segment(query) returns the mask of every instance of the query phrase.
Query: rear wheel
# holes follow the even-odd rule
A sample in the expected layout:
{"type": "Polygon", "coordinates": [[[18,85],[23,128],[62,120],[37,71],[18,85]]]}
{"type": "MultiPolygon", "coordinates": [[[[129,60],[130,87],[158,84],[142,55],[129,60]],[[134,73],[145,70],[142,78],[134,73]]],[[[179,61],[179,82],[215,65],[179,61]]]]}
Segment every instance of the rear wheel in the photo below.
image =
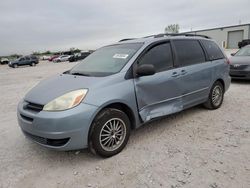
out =
{"type": "Polygon", "coordinates": [[[128,116],[123,112],[119,110],[111,108],[107,108],[102,111],[102,112],[98,114],[93,123],[91,133],[89,145],[91,151],[103,157],[110,157],[117,154],[123,150],[123,149],[126,145],[128,141],[130,133],[130,122],[128,116]]]}
{"type": "Polygon", "coordinates": [[[209,97],[207,101],[204,104],[205,107],[209,109],[217,109],[222,105],[224,97],[224,88],[221,82],[217,81],[216,81],[212,87],[210,91],[209,97]]]}
{"type": "Polygon", "coordinates": [[[35,66],[35,63],[33,62],[32,61],[31,66],[35,66]]]}

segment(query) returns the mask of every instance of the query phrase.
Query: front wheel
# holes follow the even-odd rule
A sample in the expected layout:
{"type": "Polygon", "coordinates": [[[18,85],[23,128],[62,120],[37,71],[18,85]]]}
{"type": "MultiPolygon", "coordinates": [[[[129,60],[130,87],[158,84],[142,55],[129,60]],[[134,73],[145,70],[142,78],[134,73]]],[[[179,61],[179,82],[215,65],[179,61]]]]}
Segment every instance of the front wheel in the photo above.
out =
{"type": "Polygon", "coordinates": [[[89,146],[91,151],[103,157],[110,157],[117,154],[123,150],[127,143],[130,135],[130,121],[127,115],[123,112],[117,109],[110,108],[106,108],[102,112],[98,114],[93,123],[91,133],[89,146]]]}
{"type": "Polygon", "coordinates": [[[217,81],[213,84],[213,85],[210,91],[209,97],[207,101],[204,104],[205,107],[209,109],[217,109],[222,105],[224,97],[224,88],[221,82],[217,81]]]}

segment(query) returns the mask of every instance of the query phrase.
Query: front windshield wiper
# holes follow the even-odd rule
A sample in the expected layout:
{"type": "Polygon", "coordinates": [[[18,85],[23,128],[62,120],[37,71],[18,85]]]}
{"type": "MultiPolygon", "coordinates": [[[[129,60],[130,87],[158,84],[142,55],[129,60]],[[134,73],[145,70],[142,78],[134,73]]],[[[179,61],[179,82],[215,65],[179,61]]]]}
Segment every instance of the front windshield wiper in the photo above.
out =
{"type": "Polygon", "coordinates": [[[83,73],[78,72],[74,72],[69,74],[73,75],[86,76],[91,76],[91,75],[83,73]]]}

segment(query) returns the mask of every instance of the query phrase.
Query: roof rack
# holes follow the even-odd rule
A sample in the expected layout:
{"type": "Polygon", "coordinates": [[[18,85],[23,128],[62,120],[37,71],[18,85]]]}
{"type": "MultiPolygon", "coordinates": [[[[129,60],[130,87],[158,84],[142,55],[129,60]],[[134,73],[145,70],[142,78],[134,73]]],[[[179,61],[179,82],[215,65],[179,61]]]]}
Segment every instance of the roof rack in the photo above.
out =
{"type": "MultiPolygon", "coordinates": [[[[211,37],[204,35],[197,34],[181,33],[161,33],[159,34],[146,36],[142,38],[148,38],[152,37],[154,38],[158,38],[166,36],[179,36],[194,37],[200,37],[208,39],[211,39],[211,37]]],[[[137,38],[125,38],[127,39],[123,39],[118,42],[121,42],[135,39],[137,38]]]]}
{"type": "Polygon", "coordinates": [[[211,39],[209,36],[196,34],[182,33],[162,33],[160,34],[152,35],[144,37],[142,38],[149,38],[151,37],[158,38],[166,36],[180,36],[195,37],[201,37],[209,39],[211,39]]]}
{"type": "Polygon", "coordinates": [[[183,33],[179,33],[175,34],[170,34],[170,36],[184,36],[197,37],[201,37],[209,39],[211,39],[211,37],[204,35],[197,34],[183,33]]]}
{"type": "Polygon", "coordinates": [[[125,38],[127,39],[122,39],[119,41],[117,42],[121,42],[131,40],[136,39],[134,38],[125,38]]]}

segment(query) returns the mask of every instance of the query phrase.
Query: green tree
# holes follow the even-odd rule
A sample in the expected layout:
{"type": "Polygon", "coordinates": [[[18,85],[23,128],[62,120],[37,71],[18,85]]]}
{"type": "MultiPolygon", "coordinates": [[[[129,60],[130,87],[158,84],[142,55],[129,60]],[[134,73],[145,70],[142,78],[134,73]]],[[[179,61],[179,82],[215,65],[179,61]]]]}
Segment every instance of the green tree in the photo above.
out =
{"type": "Polygon", "coordinates": [[[179,33],[180,26],[178,25],[180,24],[172,24],[168,25],[165,29],[165,33],[179,33]]]}
{"type": "Polygon", "coordinates": [[[31,54],[37,56],[41,54],[40,52],[34,52],[31,54]]]}

